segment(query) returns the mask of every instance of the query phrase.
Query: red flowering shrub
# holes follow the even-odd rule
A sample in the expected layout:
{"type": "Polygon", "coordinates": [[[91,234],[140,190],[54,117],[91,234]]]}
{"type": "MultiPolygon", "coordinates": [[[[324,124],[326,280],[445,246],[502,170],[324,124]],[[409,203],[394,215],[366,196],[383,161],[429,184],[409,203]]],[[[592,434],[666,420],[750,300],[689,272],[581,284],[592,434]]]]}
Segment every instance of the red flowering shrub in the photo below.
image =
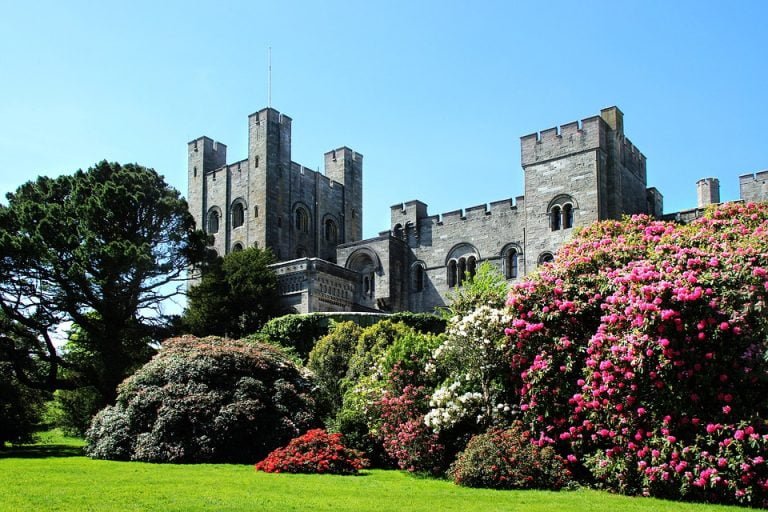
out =
{"type": "Polygon", "coordinates": [[[340,474],[357,474],[359,470],[367,466],[368,462],[363,458],[360,452],[348,448],[342,445],[342,434],[330,434],[321,429],[313,429],[301,436],[290,441],[287,446],[274,450],[263,460],[255,465],[256,470],[275,473],[317,473],[340,474]]]}
{"type": "Polygon", "coordinates": [[[456,484],[471,487],[482,487],[500,489],[559,489],[571,482],[570,473],[552,447],[540,447],[532,442],[530,432],[523,430],[520,423],[516,422],[511,429],[490,431],[473,437],[451,467],[449,473],[456,484]]]}
{"type": "Polygon", "coordinates": [[[639,216],[623,221],[602,222],[586,228],[573,241],[562,248],[555,263],[544,268],[536,278],[515,287],[507,300],[512,321],[506,331],[512,351],[511,368],[516,375],[521,409],[542,446],[553,445],[566,454],[573,468],[583,465],[599,483],[619,491],[673,497],[687,497],[764,506],[768,479],[764,472],[761,451],[768,443],[768,365],[765,356],[768,351],[768,204],[731,204],[709,210],[704,217],[684,227],[639,216]]]}

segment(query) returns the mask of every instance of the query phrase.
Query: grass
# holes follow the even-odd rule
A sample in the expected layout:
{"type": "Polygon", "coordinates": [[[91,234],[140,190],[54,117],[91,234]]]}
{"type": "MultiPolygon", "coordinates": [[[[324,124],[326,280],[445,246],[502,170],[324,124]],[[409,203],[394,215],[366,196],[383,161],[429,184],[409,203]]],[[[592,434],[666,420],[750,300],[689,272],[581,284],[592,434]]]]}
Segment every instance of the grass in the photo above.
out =
{"type": "Polygon", "coordinates": [[[245,510],[272,511],[528,511],[685,511],[698,512],[742,510],[738,508],[627,497],[587,489],[557,492],[535,491],[498,491],[462,488],[445,481],[415,477],[404,472],[371,470],[358,477],[307,475],[268,474],[257,472],[249,465],[170,465],[92,460],[81,455],[81,440],[49,434],[37,444],[0,451],[0,511],[41,510],[113,511],[146,510],[181,511],[204,510],[229,511],[245,510]]]}

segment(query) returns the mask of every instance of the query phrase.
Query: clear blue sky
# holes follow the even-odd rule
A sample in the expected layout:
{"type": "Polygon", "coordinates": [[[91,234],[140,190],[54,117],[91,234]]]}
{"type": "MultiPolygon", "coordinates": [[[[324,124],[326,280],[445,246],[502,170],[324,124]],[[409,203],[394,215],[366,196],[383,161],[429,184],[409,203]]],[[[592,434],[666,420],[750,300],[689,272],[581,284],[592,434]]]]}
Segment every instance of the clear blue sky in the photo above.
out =
{"type": "Polygon", "coordinates": [[[364,154],[364,237],[389,228],[389,206],[418,197],[434,214],[523,194],[519,136],[598,114],[601,108],[616,104],[625,114],[625,133],[647,156],[649,184],[663,191],[667,213],[695,206],[695,181],[702,177],[720,177],[723,200],[738,198],[738,175],[768,168],[766,134],[768,122],[766,29],[768,2],[658,1],[390,1],[194,1],[49,2],[0,0],[0,192],[3,196],[37,175],[67,174],[103,159],[139,163],[156,169],[186,195],[186,142],[203,134],[227,144],[231,162],[246,157],[247,115],[267,105],[267,48],[272,46],[272,106],[293,118],[293,160],[313,169],[321,167],[323,152],[346,145],[364,154]]]}

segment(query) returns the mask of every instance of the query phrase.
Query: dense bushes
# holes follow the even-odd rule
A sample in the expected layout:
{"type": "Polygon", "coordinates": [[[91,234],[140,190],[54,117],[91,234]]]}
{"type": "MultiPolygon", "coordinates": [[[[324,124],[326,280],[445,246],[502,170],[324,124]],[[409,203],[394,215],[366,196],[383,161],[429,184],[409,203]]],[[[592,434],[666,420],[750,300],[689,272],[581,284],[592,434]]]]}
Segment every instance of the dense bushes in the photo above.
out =
{"type": "Polygon", "coordinates": [[[544,269],[536,279],[518,285],[509,296],[510,322],[507,331],[513,352],[511,359],[513,374],[519,375],[518,387],[525,421],[531,426],[540,444],[555,446],[570,458],[576,470],[581,463],[601,485],[628,493],[641,493],[669,497],[686,497],[766,506],[766,477],[762,449],[768,437],[765,421],[768,413],[768,318],[765,313],[768,292],[768,205],[728,204],[685,227],[638,217],[621,222],[604,222],[591,226],[559,252],[555,264],[544,269]]]}
{"type": "Polygon", "coordinates": [[[34,429],[40,420],[45,393],[36,390],[32,390],[22,385],[17,381],[9,363],[0,362],[0,449],[2,449],[5,442],[18,443],[31,441],[34,429]]]}
{"type": "Polygon", "coordinates": [[[94,419],[86,436],[86,453],[95,458],[141,460],[155,462],[236,462],[252,463],[316,424],[311,381],[276,348],[269,345],[210,337],[200,339],[189,336],[166,341],[158,354],[135,374],[121,384],[116,404],[101,411],[94,419]]]}
{"type": "Polygon", "coordinates": [[[570,480],[570,474],[563,462],[552,447],[541,447],[531,442],[530,433],[524,429],[520,423],[516,423],[508,430],[494,430],[474,436],[450,468],[450,475],[456,484],[471,487],[482,487],[500,489],[559,489],[568,484],[570,480]]]}
{"type": "Polygon", "coordinates": [[[358,451],[349,449],[343,445],[341,434],[329,434],[321,429],[314,429],[301,436],[290,441],[286,447],[279,448],[270,453],[266,458],[255,465],[255,469],[267,472],[349,474],[357,474],[359,470],[367,466],[367,462],[358,451]]]}

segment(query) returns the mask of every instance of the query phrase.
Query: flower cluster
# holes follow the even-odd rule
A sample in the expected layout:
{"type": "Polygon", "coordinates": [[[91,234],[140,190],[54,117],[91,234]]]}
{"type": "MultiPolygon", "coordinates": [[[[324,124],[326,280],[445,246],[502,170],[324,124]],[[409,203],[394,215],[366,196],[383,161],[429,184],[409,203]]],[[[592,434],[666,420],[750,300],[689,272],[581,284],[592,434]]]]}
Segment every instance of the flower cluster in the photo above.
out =
{"type": "Polygon", "coordinates": [[[554,446],[566,454],[573,468],[582,464],[602,483],[619,491],[673,497],[698,497],[725,502],[765,505],[760,454],[768,411],[768,365],[763,356],[768,350],[768,319],[764,313],[768,299],[768,205],[732,204],[709,210],[704,217],[685,227],[638,216],[622,221],[609,221],[590,226],[562,249],[555,264],[544,269],[535,279],[517,285],[507,301],[511,318],[506,328],[510,350],[510,363],[525,421],[532,426],[537,444],[554,446]],[[720,439],[713,446],[709,441],[716,432],[720,439]]]}
{"type": "Polygon", "coordinates": [[[321,429],[313,429],[301,436],[290,441],[287,446],[274,450],[266,458],[255,465],[256,470],[275,473],[317,473],[340,474],[357,474],[360,469],[367,467],[368,463],[359,452],[343,446],[341,434],[330,434],[321,429]]]}

